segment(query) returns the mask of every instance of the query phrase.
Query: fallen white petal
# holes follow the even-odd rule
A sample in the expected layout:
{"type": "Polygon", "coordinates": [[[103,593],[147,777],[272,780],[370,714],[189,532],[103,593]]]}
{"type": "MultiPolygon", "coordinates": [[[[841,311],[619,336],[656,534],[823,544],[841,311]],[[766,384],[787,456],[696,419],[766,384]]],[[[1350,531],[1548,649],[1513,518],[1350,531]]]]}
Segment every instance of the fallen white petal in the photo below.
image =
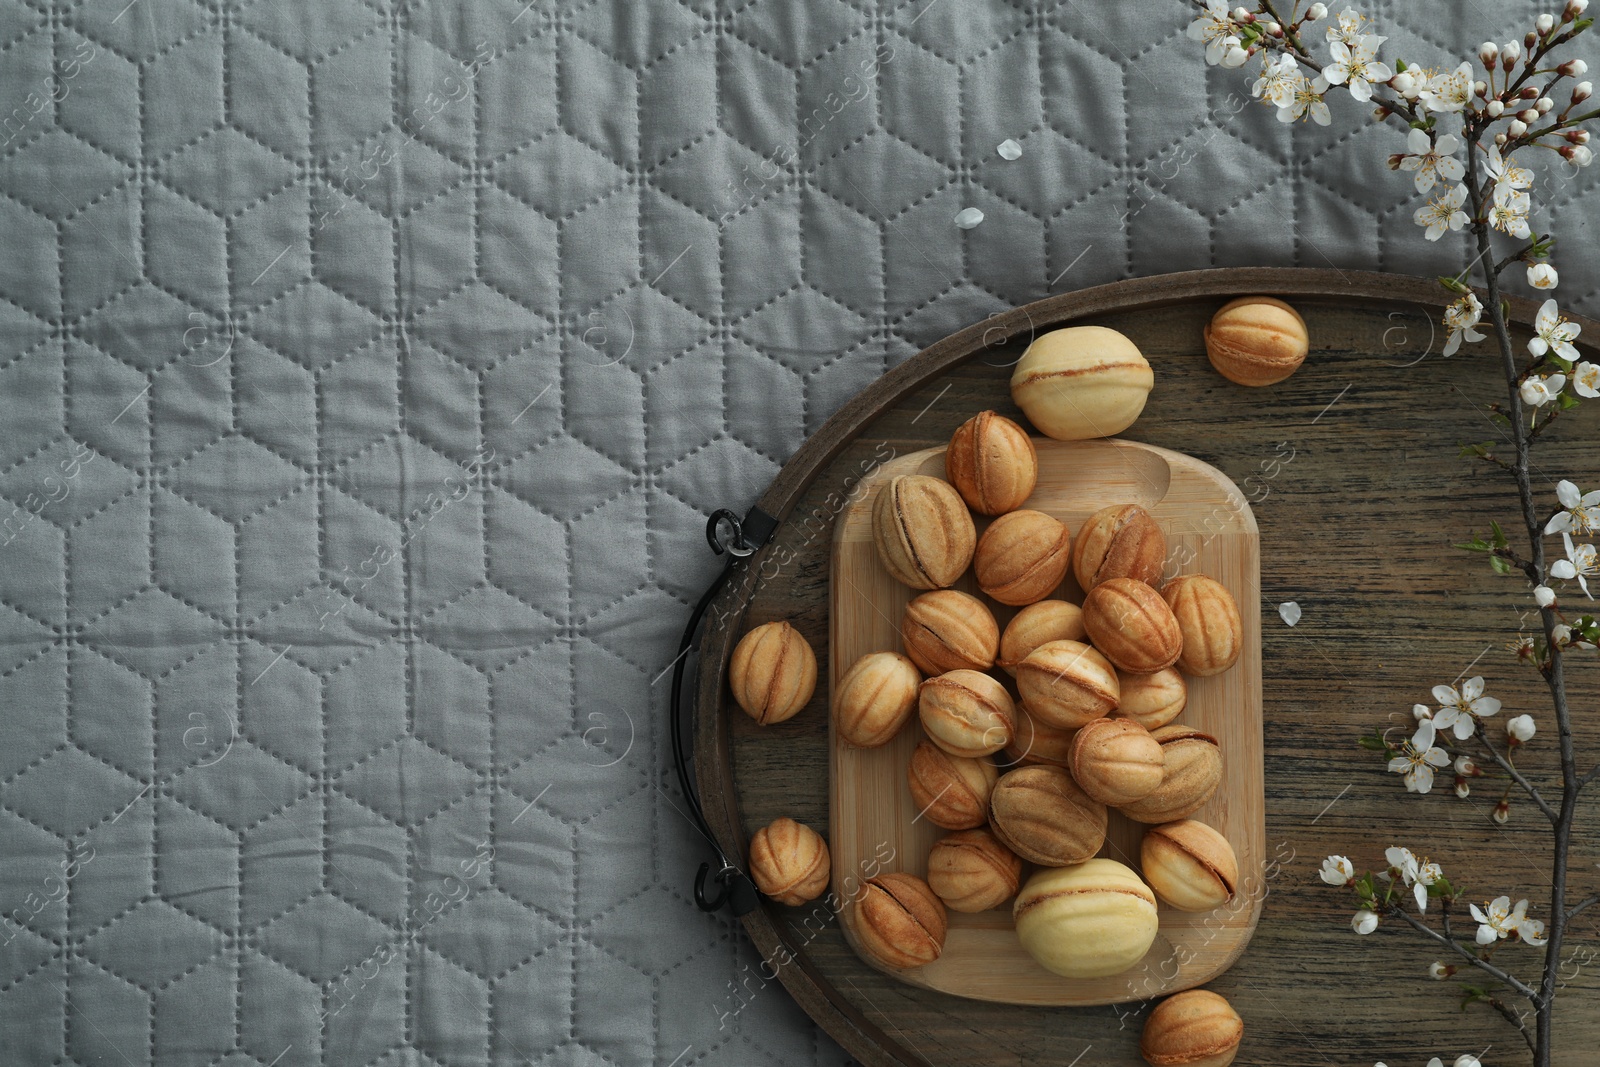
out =
{"type": "Polygon", "coordinates": [[[1302,610],[1296,601],[1289,601],[1279,604],[1279,613],[1286,625],[1293,627],[1299,622],[1302,616],[1302,610]]]}
{"type": "Polygon", "coordinates": [[[998,145],[997,152],[1003,159],[1010,160],[1018,159],[1022,154],[1021,146],[1014,139],[1006,139],[998,145]]]}
{"type": "Polygon", "coordinates": [[[973,229],[985,219],[982,211],[976,208],[969,207],[961,210],[954,218],[954,222],[960,229],[973,229]]]}

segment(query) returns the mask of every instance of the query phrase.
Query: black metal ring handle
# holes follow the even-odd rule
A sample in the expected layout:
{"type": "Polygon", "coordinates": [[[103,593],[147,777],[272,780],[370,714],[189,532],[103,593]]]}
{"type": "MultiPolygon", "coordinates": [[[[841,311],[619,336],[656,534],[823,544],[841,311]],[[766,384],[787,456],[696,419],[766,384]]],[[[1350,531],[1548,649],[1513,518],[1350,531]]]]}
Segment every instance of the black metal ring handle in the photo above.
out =
{"type": "Polygon", "coordinates": [[[760,904],[756,888],[747,875],[722,852],[706,820],[690,770],[688,746],[683,735],[684,717],[682,703],[683,683],[689,652],[695,645],[695,635],[710,604],[726,582],[735,559],[746,558],[763,546],[777,527],[777,519],[753,507],[742,519],[728,509],[716,509],[707,521],[706,537],[714,553],[731,557],[728,563],[699,600],[686,625],[674,663],[670,703],[670,724],[674,766],[681,791],[693,822],[716,852],[721,868],[712,876],[710,863],[701,863],[694,880],[693,894],[697,907],[710,913],[727,906],[736,918],[751,912],[760,904]],[[708,877],[720,887],[714,896],[707,893],[708,877]]]}

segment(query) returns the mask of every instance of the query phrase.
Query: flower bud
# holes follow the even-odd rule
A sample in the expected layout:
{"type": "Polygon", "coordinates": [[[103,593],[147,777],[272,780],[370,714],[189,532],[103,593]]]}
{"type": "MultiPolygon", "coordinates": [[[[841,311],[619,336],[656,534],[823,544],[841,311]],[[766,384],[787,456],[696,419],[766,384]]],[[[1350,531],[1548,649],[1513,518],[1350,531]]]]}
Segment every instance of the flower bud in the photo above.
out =
{"type": "Polygon", "coordinates": [[[1519,119],[1515,119],[1508,125],[1507,132],[1511,137],[1519,137],[1526,133],[1528,128],[1525,122],[1519,119]]]}
{"type": "Polygon", "coordinates": [[[1551,631],[1551,636],[1555,644],[1559,647],[1564,647],[1571,643],[1571,627],[1566,624],[1556,624],[1551,631]]]}
{"type": "Polygon", "coordinates": [[[1504,146],[1508,140],[1507,135],[1503,132],[1495,134],[1494,143],[1499,146],[1504,146]]]}
{"type": "Polygon", "coordinates": [[[1378,916],[1370,910],[1364,908],[1357,911],[1351,921],[1352,929],[1359,935],[1366,935],[1371,933],[1378,927],[1378,916]]]}
{"type": "Polygon", "coordinates": [[[1563,23],[1572,22],[1582,15],[1588,5],[1588,0],[1567,0],[1561,19],[1563,23]]]}
{"type": "Polygon", "coordinates": [[[1566,140],[1573,144],[1583,145],[1588,143],[1590,139],[1589,131],[1582,129],[1574,129],[1568,131],[1565,135],[1566,140]]]}
{"type": "Polygon", "coordinates": [[[1387,162],[1389,169],[1394,170],[1399,170],[1406,156],[1403,154],[1397,153],[1389,156],[1387,162]]]}
{"type": "Polygon", "coordinates": [[[1478,57],[1485,68],[1492,69],[1499,55],[1499,47],[1494,41],[1485,41],[1478,48],[1478,57]]]}
{"type": "Polygon", "coordinates": [[[1231,16],[1235,21],[1242,22],[1253,21],[1253,17],[1249,11],[1243,6],[1239,6],[1232,9],[1231,16]]]}
{"type": "Polygon", "coordinates": [[[1539,41],[1539,37],[1537,33],[1533,31],[1529,31],[1524,38],[1524,47],[1530,58],[1530,64],[1532,61],[1532,55],[1539,41]]]}
{"type": "Polygon", "coordinates": [[[1554,101],[1548,97],[1541,97],[1535,102],[1535,107],[1539,114],[1545,114],[1552,110],[1554,106],[1554,101]]]}
{"type": "Polygon", "coordinates": [[[1587,72],[1587,66],[1586,62],[1580,59],[1573,59],[1561,64],[1557,69],[1560,74],[1573,77],[1580,77],[1587,72]]]}
{"type": "Polygon", "coordinates": [[[1470,756],[1462,755],[1455,758],[1453,768],[1457,775],[1464,777],[1475,777],[1480,776],[1481,772],[1470,756]]]}
{"type": "Polygon", "coordinates": [[[1487,96],[1488,88],[1487,83],[1481,80],[1473,82],[1473,92],[1479,97],[1483,97],[1487,96]]]}
{"type": "Polygon", "coordinates": [[[1308,9],[1305,17],[1307,21],[1315,21],[1326,17],[1328,12],[1325,4],[1318,2],[1311,5],[1308,9]]]}
{"type": "Polygon", "coordinates": [[[1540,117],[1540,112],[1535,108],[1527,108],[1517,113],[1517,118],[1524,123],[1531,124],[1536,123],[1540,117]]]}
{"type": "Polygon", "coordinates": [[[1519,96],[1522,99],[1535,99],[1539,94],[1539,90],[1531,85],[1527,85],[1520,91],[1519,96]]]}
{"type": "Polygon", "coordinates": [[[1263,28],[1266,33],[1275,37],[1283,37],[1283,29],[1279,23],[1272,21],[1264,24],[1263,28]]]}
{"type": "Polygon", "coordinates": [[[1587,99],[1591,96],[1593,91],[1592,82],[1588,81],[1582,81],[1575,86],[1572,93],[1572,99],[1575,104],[1587,99]]]}
{"type": "Polygon", "coordinates": [[[1555,22],[1554,17],[1548,13],[1542,13],[1537,16],[1535,27],[1538,34],[1543,35],[1549,34],[1553,30],[1555,22]]]}
{"type": "MultiPolygon", "coordinates": [[[[1556,601],[1556,595],[1552,589],[1544,585],[1535,586],[1534,593],[1535,602],[1542,608],[1552,606],[1556,601]]],[[[1548,267],[1548,264],[1538,264],[1529,268],[1529,278],[1530,284],[1534,284],[1534,270],[1540,266],[1548,267]]]]}
{"type": "Polygon", "coordinates": [[[1587,167],[1593,159],[1592,151],[1585,145],[1575,145],[1562,148],[1562,155],[1567,159],[1580,167],[1587,167]]]}
{"type": "Polygon", "coordinates": [[[1503,824],[1508,821],[1510,804],[1508,799],[1503,799],[1498,802],[1491,815],[1493,821],[1499,824],[1503,824]]]}
{"type": "Polygon", "coordinates": [[[1530,715],[1523,714],[1506,721],[1506,732],[1512,744],[1519,744],[1529,741],[1536,734],[1536,723],[1530,715]]]}
{"type": "Polygon", "coordinates": [[[1425,704],[1418,703],[1413,706],[1412,713],[1415,720],[1419,722],[1430,719],[1432,714],[1431,709],[1425,704]]]}
{"type": "Polygon", "coordinates": [[[1470,794],[1470,787],[1466,779],[1458,777],[1455,781],[1454,786],[1454,792],[1459,798],[1466,799],[1470,794]]]}
{"type": "Polygon", "coordinates": [[[1429,970],[1430,976],[1436,980],[1444,980],[1449,978],[1456,973],[1456,967],[1452,965],[1446,964],[1441,961],[1435,961],[1430,966],[1429,970]]]}
{"type": "Polygon", "coordinates": [[[1510,71],[1521,58],[1521,46],[1516,42],[1508,42],[1501,48],[1501,62],[1503,70],[1510,71]]]}
{"type": "Polygon", "coordinates": [[[1488,101],[1486,108],[1488,115],[1492,118],[1497,118],[1504,112],[1504,105],[1502,101],[1498,99],[1493,99],[1488,101]]]}
{"type": "Polygon", "coordinates": [[[1235,43],[1225,51],[1220,61],[1220,65],[1225,68],[1236,68],[1242,66],[1248,59],[1250,53],[1237,43],[1235,43]]]}

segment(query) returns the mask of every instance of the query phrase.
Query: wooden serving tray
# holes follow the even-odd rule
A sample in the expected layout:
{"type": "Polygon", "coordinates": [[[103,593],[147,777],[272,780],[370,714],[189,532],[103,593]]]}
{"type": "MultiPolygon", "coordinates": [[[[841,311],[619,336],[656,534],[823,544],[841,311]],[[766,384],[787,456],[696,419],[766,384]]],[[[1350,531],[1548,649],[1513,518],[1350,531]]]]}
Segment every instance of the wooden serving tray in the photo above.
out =
{"type": "MultiPolygon", "coordinates": [[[[1493,1010],[1454,1011],[1456,988],[1426,978],[1427,952],[1401,929],[1357,939],[1348,929],[1349,898],[1318,879],[1320,861],[1331,852],[1377,866],[1388,844],[1425,845],[1447,871],[1493,872],[1475,891],[1531,893],[1549,878],[1548,852],[1532,809],[1518,805],[1504,828],[1489,818],[1500,790],[1478,786],[1468,799],[1410,796],[1355,739],[1378,723],[1410,725],[1410,704],[1470,664],[1511,709],[1549,707],[1541,678],[1500,649],[1524,600],[1475,556],[1444,548],[1518,508],[1515,488],[1491,468],[1459,459],[1458,444],[1496,435],[1483,407],[1506,396],[1488,341],[1441,360],[1439,317],[1453,295],[1432,280],[1341,269],[1250,268],[1203,271],[1136,279],[1048,298],[985,319],[994,302],[962,288],[974,326],[936,340],[912,321],[896,329],[933,343],[869,383],[855,351],[818,379],[864,383],[785,463],[756,505],[781,521],[768,545],[737,565],[710,610],[696,668],[694,773],[712,832],[729,856],[744,857],[751,834],[781,815],[830,832],[833,749],[829,734],[834,534],[837,517],[862,498],[861,481],[885,463],[945,444],[958,424],[986,407],[1027,423],[1009,395],[1010,370],[1034,336],[1064,325],[1101,324],[1128,334],[1156,368],[1156,388],[1129,437],[1209,462],[1247,492],[1261,534],[1261,598],[1238,597],[1243,611],[1261,605],[1267,855],[1243,871],[1265,877],[1267,898],[1247,951],[1205,987],[1227,997],[1247,1023],[1235,1067],[1409,1060],[1517,1041],[1493,1010]],[[1272,293],[1292,302],[1310,326],[1312,355],[1292,379],[1263,390],[1224,381],[1207,363],[1201,339],[1208,318],[1231,297],[1272,293]],[[724,676],[734,644],[751,626],[779,618],[792,622],[816,650],[822,675],[811,703],[790,721],[759,727],[733,701],[724,676]],[[1305,617],[1292,629],[1271,613],[1280,601],[1299,600],[1305,617]]],[[[779,1000],[786,992],[863,1067],[1144,1067],[1137,1039],[1151,1001],[1070,1009],[975,999],[908,982],[868,965],[854,950],[826,898],[792,909],[767,901],[739,921],[754,953],[732,990],[700,962],[730,951],[723,942],[661,983],[662,1011],[714,1011],[733,1060],[765,1064],[803,1059],[812,1035],[779,1000]]],[[[1556,1023],[1556,1067],[1590,1067],[1600,1034],[1597,969],[1575,965],[1556,1023]]],[[[1593,471],[1598,410],[1573,410],[1541,444],[1542,494],[1561,473],[1593,471]]],[[[1527,752],[1529,774],[1546,781],[1556,765],[1552,746],[1537,738],[1527,752]]],[[[1539,303],[1512,296],[1515,339],[1526,340],[1539,303]]],[[[1575,700],[1600,705],[1600,673],[1570,675],[1575,700]]],[[[667,921],[705,922],[708,939],[728,929],[717,919],[702,920],[686,897],[667,921]]],[[[661,875],[679,893],[704,854],[694,852],[661,875]]],[[[1600,322],[1581,319],[1580,351],[1594,361],[1600,322]]],[[[1575,724],[1580,750],[1600,746],[1600,721],[1575,724]]],[[[1573,937],[1600,937],[1600,911],[1581,915],[1573,937]]],[[[664,805],[655,832],[667,833],[679,817],[664,805]]]]}
{"type": "MultiPolygon", "coordinates": [[[[1189,678],[1189,700],[1180,721],[1217,737],[1224,756],[1224,779],[1216,795],[1193,816],[1226,835],[1239,860],[1240,882],[1234,901],[1210,913],[1186,913],[1160,905],[1160,932],[1145,958],[1122,975],[1072,980],[1046,971],[1023,950],[1014,930],[1009,903],[979,914],[949,913],[950,929],[942,957],[926,967],[901,971],[882,967],[864,953],[862,959],[908,983],[979,1000],[1035,1005],[1103,1005],[1143,999],[1203,984],[1229,967],[1245,949],[1259,917],[1266,888],[1266,862],[1260,624],[1260,554],[1257,527],[1244,495],[1225,474],[1195,459],[1157,446],[1116,439],[1068,443],[1038,437],[1039,484],[1024,506],[1050,513],[1075,533],[1090,514],[1109,504],[1136,503],[1150,511],[1169,539],[1169,557],[1182,573],[1202,572],[1225,584],[1240,606],[1245,647],[1235,667],[1213,678],[1189,678]]],[[[879,748],[859,749],[838,737],[830,720],[829,822],[834,894],[844,902],[858,896],[861,875],[879,867],[925,876],[928,849],[947,832],[922,818],[905,779],[910,754],[925,735],[915,717],[892,742],[879,748]]],[[[944,476],[944,448],[928,448],[895,459],[875,469],[834,525],[831,569],[829,655],[831,690],[860,655],[879,650],[903,651],[899,630],[902,611],[916,592],[894,579],[882,564],[871,537],[871,502],[878,485],[901,473],[944,476]]],[[[1099,853],[1138,870],[1142,826],[1112,811],[1106,844],[1099,853]]],[[[852,908],[841,911],[846,938],[859,951],[852,908]]],[[[1071,575],[1057,595],[1080,603],[1082,593],[1071,575]]],[[[970,568],[955,588],[981,596],[970,568]]],[[[988,601],[1002,627],[1017,610],[988,601]]]]}

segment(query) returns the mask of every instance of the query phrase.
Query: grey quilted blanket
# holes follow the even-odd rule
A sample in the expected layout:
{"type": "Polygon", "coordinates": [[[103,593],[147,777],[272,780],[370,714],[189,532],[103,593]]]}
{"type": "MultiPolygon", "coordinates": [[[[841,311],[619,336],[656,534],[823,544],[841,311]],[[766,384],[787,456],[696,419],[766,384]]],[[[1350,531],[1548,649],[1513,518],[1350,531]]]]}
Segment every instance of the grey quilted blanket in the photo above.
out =
{"type": "MultiPolygon", "coordinates": [[[[4,0],[0,13],[0,511],[0,1060],[29,1065],[833,1064],[844,1057],[776,990],[724,1025],[716,1010],[749,950],[725,918],[701,916],[686,895],[699,850],[668,783],[661,676],[688,606],[715,571],[700,530],[710,508],[748,505],[807,433],[867,382],[943,334],[1013,304],[1121,277],[1212,265],[1278,262],[1436,273],[1463,249],[1419,240],[1405,181],[1384,167],[1394,136],[1341,111],[1330,128],[1283,126],[1183,38],[1184,5],[963,1],[463,0],[4,0]],[[951,221],[968,206],[985,215],[970,231],[951,221]]],[[[1392,36],[1425,53],[1463,52],[1481,34],[1416,4],[1373,4],[1392,36]]],[[[1597,260],[1563,259],[1563,292],[1593,312],[1597,260]]],[[[1562,211],[1588,187],[1588,178],[1553,195],[1562,211]]]]}

